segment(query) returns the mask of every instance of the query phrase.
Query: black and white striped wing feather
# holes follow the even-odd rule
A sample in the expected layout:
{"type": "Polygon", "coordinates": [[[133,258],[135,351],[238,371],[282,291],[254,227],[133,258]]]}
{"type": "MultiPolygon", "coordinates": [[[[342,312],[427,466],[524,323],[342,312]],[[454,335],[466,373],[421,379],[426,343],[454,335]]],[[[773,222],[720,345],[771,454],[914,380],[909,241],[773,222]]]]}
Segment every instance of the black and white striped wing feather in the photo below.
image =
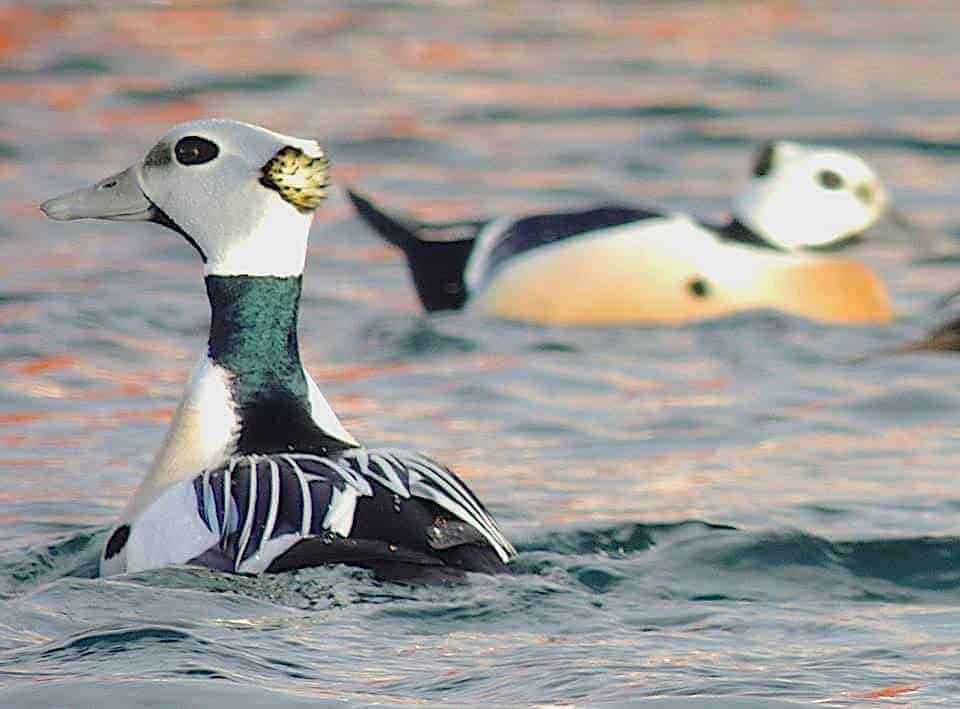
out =
{"type": "MultiPolygon", "coordinates": [[[[205,472],[193,480],[197,512],[205,527],[219,539],[219,544],[196,559],[205,565],[243,573],[259,573],[299,541],[316,537],[350,538],[355,529],[376,527],[378,520],[358,520],[358,502],[389,495],[394,513],[401,516],[403,501],[429,501],[461,524],[461,531],[448,534],[452,540],[462,539],[488,545],[505,564],[517,554],[482,504],[455,474],[421,454],[391,449],[351,449],[333,458],[301,453],[236,456],[224,467],[205,472]]],[[[443,548],[442,529],[411,530],[439,540],[435,548],[443,548]]],[[[375,512],[389,517],[390,512],[375,512]]]]}

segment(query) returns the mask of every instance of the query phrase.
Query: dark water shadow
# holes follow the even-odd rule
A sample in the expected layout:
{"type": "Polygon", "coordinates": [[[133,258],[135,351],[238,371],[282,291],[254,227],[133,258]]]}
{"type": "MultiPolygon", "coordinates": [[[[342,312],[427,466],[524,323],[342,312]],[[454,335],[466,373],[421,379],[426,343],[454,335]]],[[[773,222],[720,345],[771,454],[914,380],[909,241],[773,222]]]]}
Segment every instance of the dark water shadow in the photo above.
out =
{"type": "Polygon", "coordinates": [[[461,112],[454,120],[469,123],[525,122],[532,123],[557,123],[641,119],[697,119],[720,118],[727,115],[726,111],[706,104],[698,103],[679,103],[675,104],[645,104],[629,106],[616,106],[552,109],[526,109],[503,106],[490,106],[461,112]]]}
{"type": "Polygon", "coordinates": [[[129,89],[119,93],[123,98],[140,102],[165,102],[209,94],[236,93],[271,93],[294,88],[307,82],[307,76],[290,72],[267,72],[240,76],[225,75],[207,78],[167,88],[155,89],[129,89]]]}

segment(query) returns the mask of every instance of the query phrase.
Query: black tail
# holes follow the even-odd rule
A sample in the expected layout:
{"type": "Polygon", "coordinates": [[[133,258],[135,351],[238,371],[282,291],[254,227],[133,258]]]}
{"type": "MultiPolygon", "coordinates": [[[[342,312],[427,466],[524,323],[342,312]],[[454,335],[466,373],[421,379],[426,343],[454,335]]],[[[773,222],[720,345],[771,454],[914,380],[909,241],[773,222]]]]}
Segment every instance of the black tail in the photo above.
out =
{"type": "Polygon", "coordinates": [[[401,249],[406,256],[419,297],[426,311],[449,310],[462,308],[468,296],[464,278],[464,272],[477,235],[486,222],[482,221],[441,224],[421,223],[409,218],[393,215],[375,206],[369,199],[347,188],[347,193],[360,217],[383,238],[401,249]]]}

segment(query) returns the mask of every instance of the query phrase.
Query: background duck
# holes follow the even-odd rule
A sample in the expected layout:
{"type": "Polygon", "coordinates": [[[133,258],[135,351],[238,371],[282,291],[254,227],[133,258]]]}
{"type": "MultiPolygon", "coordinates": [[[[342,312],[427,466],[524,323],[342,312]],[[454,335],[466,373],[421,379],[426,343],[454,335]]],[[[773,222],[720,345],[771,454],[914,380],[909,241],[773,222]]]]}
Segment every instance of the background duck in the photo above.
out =
{"type": "Polygon", "coordinates": [[[888,322],[894,314],[884,283],[866,267],[852,260],[812,253],[854,244],[886,212],[888,193],[871,167],[858,156],[836,149],[782,141],[765,144],[755,157],[751,179],[734,200],[730,222],[713,226],[684,215],[616,205],[581,210],[431,224],[389,213],[355,191],[347,191],[358,213],[381,237],[404,250],[420,300],[427,311],[468,308],[480,314],[518,320],[563,323],[680,322],[723,315],[745,309],[771,308],[820,321],[850,323],[888,322]]]}
{"type": "Polygon", "coordinates": [[[500,572],[516,553],[481,503],[450,470],[419,454],[396,449],[363,449],[343,427],[301,363],[297,334],[297,318],[310,222],[327,189],[327,159],[315,141],[297,139],[236,121],[204,120],[182,124],[166,134],[142,162],[87,188],[44,202],[42,211],[58,221],[86,218],[156,222],[181,234],[200,254],[212,313],[207,350],[194,370],[158,455],[108,538],[101,555],[101,573],[107,575],[188,562],[235,572],[255,573],[334,563],[358,565],[388,578],[447,578],[469,570],[500,572]]]}

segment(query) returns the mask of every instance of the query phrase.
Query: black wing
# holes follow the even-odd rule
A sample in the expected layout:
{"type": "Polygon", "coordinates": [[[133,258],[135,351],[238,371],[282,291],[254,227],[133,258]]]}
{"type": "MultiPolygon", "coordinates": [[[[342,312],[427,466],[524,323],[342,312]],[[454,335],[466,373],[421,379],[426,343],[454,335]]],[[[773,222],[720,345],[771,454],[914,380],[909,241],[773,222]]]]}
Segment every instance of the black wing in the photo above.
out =
{"type": "Polygon", "coordinates": [[[206,472],[193,481],[198,513],[208,529],[219,537],[219,543],[196,558],[192,562],[224,570],[255,573],[334,563],[346,563],[375,569],[391,577],[415,575],[412,570],[436,566],[450,566],[462,570],[499,571],[516,553],[482,504],[454,473],[421,455],[404,451],[353,449],[333,458],[300,453],[238,456],[217,470],[206,472]]]}

